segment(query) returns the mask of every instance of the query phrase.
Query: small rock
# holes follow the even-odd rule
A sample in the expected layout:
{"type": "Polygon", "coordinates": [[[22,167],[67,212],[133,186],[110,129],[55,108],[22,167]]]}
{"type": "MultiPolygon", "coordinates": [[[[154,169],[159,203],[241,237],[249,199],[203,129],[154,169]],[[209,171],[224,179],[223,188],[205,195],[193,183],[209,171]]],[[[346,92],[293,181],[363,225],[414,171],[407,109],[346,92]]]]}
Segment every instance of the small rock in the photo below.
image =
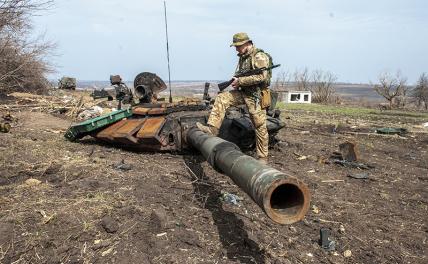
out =
{"type": "Polygon", "coordinates": [[[390,195],[386,193],[381,192],[380,195],[381,198],[388,200],[390,199],[390,195]]]}
{"type": "Polygon", "coordinates": [[[48,217],[45,211],[43,210],[39,210],[36,212],[38,212],[44,217],[42,218],[47,218],[48,217]]]}
{"type": "Polygon", "coordinates": [[[317,160],[318,163],[321,164],[329,164],[330,162],[327,158],[320,156],[319,156],[317,160]]]}
{"type": "Polygon", "coordinates": [[[96,250],[107,247],[111,245],[111,242],[106,240],[95,240],[94,242],[94,246],[92,247],[95,251],[96,250]]]}
{"type": "Polygon", "coordinates": [[[335,251],[336,249],[336,242],[332,240],[330,241],[329,242],[328,247],[325,249],[328,251],[335,251]]]}
{"type": "Polygon", "coordinates": [[[107,233],[114,233],[118,231],[119,227],[118,223],[110,216],[104,216],[101,221],[101,225],[107,233]]]}
{"type": "Polygon", "coordinates": [[[339,229],[339,233],[344,234],[345,233],[345,229],[343,225],[340,225],[339,229]]]}
{"type": "Polygon", "coordinates": [[[312,212],[316,213],[314,214],[319,214],[320,213],[320,209],[315,205],[312,205],[312,212]]]}
{"type": "Polygon", "coordinates": [[[130,164],[125,164],[125,162],[123,158],[118,164],[114,164],[113,167],[114,168],[117,170],[124,171],[128,171],[132,169],[132,165],[130,164]]]}
{"type": "Polygon", "coordinates": [[[167,225],[168,219],[166,211],[163,207],[159,207],[159,208],[153,210],[150,217],[150,225],[154,232],[159,232],[163,231],[166,227],[167,225]]]}
{"type": "Polygon", "coordinates": [[[35,186],[41,184],[41,181],[37,179],[31,178],[29,180],[28,178],[25,182],[26,185],[31,186],[35,186]]]}
{"type": "Polygon", "coordinates": [[[303,155],[303,156],[298,157],[297,160],[305,160],[309,157],[303,155]]]}
{"type": "Polygon", "coordinates": [[[297,229],[293,226],[289,226],[289,230],[295,233],[297,232],[297,229]]]}
{"type": "Polygon", "coordinates": [[[239,206],[239,204],[243,199],[240,197],[236,195],[227,192],[223,192],[223,190],[220,197],[220,200],[228,204],[237,205],[239,206]]]}
{"type": "Polygon", "coordinates": [[[10,114],[10,112],[8,112],[8,113],[2,116],[3,120],[9,122],[13,122],[18,120],[18,119],[10,114]]]}
{"type": "Polygon", "coordinates": [[[343,254],[344,257],[347,258],[351,257],[352,255],[352,254],[351,250],[345,250],[343,254]]]}
{"type": "Polygon", "coordinates": [[[113,251],[113,248],[110,248],[102,252],[102,254],[101,254],[103,257],[109,254],[113,251]]]}
{"type": "Polygon", "coordinates": [[[285,141],[281,141],[277,143],[277,146],[281,148],[285,148],[289,146],[289,143],[285,141]]]}

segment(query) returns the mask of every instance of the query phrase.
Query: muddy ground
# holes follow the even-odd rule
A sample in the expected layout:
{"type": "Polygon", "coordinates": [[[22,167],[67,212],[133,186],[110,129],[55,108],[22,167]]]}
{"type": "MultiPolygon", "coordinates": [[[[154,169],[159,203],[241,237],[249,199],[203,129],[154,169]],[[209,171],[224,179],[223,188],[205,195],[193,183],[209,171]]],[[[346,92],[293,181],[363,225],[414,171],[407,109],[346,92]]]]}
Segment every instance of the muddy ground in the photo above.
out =
{"type": "Polygon", "coordinates": [[[269,165],[298,177],[308,184],[312,193],[311,209],[303,221],[292,225],[282,226],[274,223],[227,177],[216,172],[196,153],[183,155],[131,152],[100,144],[88,137],[76,144],[64,140],[63,133],[71,123],[70,119],[45,113],[15,110],[10,113],[17,118],[10,133],[0,133],[0,263],[427,263],[428,212],[428,133],[412,133],[402,136],[380,136],[371,134],[373,127],[392,125],[411,128],[422,120],[406,116],[378,115],[367,119],[295,110],[282,115],[288,126],[280,132],[279,137],[284,143],[270,151],[269,165]],[[357,142],[361,161],[374,166],[368,173],[370,179],[353,179],[346,175],[362,171],[324,162],[346,140],[357,142]],[[331,239],[336,243],[335,250],[327,251],[318,246],[319,232],[321,227],[331,228],[331,239]],[[222,191],[235,194],[243,198],[239,205],[227,204],[220,199],[222,191]],[[123,160],[126,166],[116,169],[123,160]]]}

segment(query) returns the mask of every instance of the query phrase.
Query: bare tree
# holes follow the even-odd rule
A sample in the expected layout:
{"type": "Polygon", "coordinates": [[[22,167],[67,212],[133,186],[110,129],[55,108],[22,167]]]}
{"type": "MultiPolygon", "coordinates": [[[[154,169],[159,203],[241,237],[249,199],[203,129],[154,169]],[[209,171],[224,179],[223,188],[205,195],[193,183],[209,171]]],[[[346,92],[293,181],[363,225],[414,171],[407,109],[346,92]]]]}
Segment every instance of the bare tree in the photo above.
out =
{"type": "Polygon", "coordinates": [[[309,90],[310,86],[310,74],[308,68],[305,67],[303,70],[296,70],[293,75],[295,84],[298,91],[305,91],[309,90]]]}
{"type": "Polygon", "coordinates": [[[0,92],[5,93],[12,91],[37,91],[45,88],[48,83],[44,75],[50,70],[49,66],[45,59],[47,54],[52,50],[53,46],[51,43],[45,42],[40,38],[36,39],[31,39],[30,34],[32,30],[31,18],[39,12],[48,8],[52,5],[53,0],[0,0],[0,92]]]}
{"type": "Polygon", "coordinates": [[[291,79],[291,75],[289,71],[283,71],[279,73],[278,74],[273,85],[273,90],[283,91],[287,90],[287,89],[290,84],[291,79]]]}
{"type": "Polygon", "coordinates": [[[426,111],[427,109],[428,111],[428,77],[426,73],[422,73],[418,80],[415,88],[412,92],[412,95],[415,99],[418,106],[420,108],[423,104],[426,111]]]}
{"type": "Polygon", "coordinates": [[[330,72],[326,71],[319,70],[315,70],[312,74],[312,82],[310,86],[310,90],[312,93],[312,101],[316,103],[330,103],[338,99],[335,95],[334,85],[337,79],[337,76],[330,72]]]}
{"type": "Polygon", "coordinates": [[[407,78],[403,76],[400,71],[397,71],[396,75],[394,76],[387,72],[380,74],[378,78],[379,83],[374,86],[374,90],[380,95],[386,99],[389,103],[390,108],[393,108],[395,106],[399,106],[404,103],[403,97],[404,99],[409,88],[406,84],[407,82],[407,78]]]}

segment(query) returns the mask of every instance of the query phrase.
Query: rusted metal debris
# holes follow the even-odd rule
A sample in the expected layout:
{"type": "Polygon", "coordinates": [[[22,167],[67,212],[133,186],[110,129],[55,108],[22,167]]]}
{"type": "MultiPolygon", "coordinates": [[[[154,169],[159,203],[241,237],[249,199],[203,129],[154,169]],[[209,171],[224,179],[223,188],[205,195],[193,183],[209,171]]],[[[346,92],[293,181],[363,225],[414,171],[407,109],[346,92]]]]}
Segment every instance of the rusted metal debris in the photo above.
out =
{"type": "Polygon", "coordinates": [[[364,169],[365,170],[374,168],[374,166],[372,165],[363,163],[358,161],[359,157],[356,144],[352,142],[348,141],[345,142],[339,145],[339,152],[334,152],[330,159],[331,162],[337,164],[350,168],[364,169]]]}
{"type": "Polygon", "coordinates": [[[342,160],[348,161],[350,162],[354,162],[358,160],[358,155],[356,147],[356,144],[352,142],[347,141],[339,145],[339,149],[341,156],[342,160]]]}
{"type": "Polygon", "coordinates": [[[328,251],[334,251],[335,249],[336,243],[330,238],[331,230],[328,228],[321,228],[320,231],[320,238],[319,243],[322,248],[328,251]]]}

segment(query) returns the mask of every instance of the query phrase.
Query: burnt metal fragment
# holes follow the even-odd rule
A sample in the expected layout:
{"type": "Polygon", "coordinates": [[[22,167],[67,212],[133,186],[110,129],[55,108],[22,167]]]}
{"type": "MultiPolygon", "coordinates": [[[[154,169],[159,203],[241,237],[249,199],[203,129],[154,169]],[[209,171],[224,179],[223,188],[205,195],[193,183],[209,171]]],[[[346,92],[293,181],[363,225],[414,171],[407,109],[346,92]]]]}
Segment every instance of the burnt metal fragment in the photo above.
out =
{"type": "Polygon", "coordinates": [[[334,251],[336,246],[336,242],[330,239],[331,230],[328,228],[321,228],[320,231],[320,238],[319,243],[322,248],[329,251],[334,251]]]}
{"type": "Polygon", "coordinates": [[[369,179],[369,174],[367,173],[351,173],[347,175],[349,176],[348,177],[356,179],[369,179]]]}
{"type": "Polygon", "coordinates": [[[343,160],[353,162],[358,160],[358,157],[356,148],[356,144],[348,141],[339,145],[340,152],[343,160]]]}

